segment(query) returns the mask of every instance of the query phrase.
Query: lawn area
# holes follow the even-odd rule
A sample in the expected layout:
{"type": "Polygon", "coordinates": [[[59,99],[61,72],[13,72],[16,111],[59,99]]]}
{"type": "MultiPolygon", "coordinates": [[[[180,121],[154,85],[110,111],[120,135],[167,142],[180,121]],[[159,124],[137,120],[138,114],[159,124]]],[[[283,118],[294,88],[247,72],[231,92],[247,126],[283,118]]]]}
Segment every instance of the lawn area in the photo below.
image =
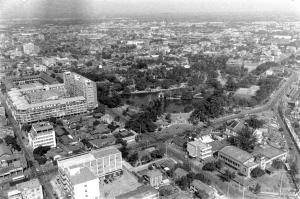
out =
{"type": "Polygon", "coordinates": [[[283,170],[279,170],[270,175],[266,174],[264,176],[257,178],[257,182],[261,185],[261,191],[264,192],[278,192],[280,191],[280,187],[282,184],[282,190],[283,192],[287,191],[286,192],[290,191],[293,187],[293,183],[292,185],[289,181],[288,174],[283,170]]]}
{"type": "Polygon", "coordinates": [[[194,128],[195,127],[191,124],[174,124],[162,129],[159,133],[161,135],[174,135],[174,136],[178,134],[182,133],[189,130],[193,130],[194,128]]]}

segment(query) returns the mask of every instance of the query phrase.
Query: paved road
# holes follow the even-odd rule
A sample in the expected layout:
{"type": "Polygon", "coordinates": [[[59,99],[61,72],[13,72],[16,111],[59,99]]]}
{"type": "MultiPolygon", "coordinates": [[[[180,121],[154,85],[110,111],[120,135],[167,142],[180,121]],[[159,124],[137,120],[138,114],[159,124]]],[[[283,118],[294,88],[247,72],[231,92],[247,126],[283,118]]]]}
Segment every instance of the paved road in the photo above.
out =
{"type": "Polygon", "coordinates": [[[235,114],[230,115],[219,118],[214,119],[211,121],[213,125],[215,125],[220,124],[233,119],[244,117],[245,115],[258,113],[261,112],[271,109],[274,105],[278,103],[278,102],[284,94],[288,91],[290,86],[296,81],[300,73],[293,71],[291,76],[283,83],[279,89],[277,89],[275,93],[271,96],[269,101],[265,104],[261,106],[253,108],[249,110],[242,111],[241,113],[235,114]]]}

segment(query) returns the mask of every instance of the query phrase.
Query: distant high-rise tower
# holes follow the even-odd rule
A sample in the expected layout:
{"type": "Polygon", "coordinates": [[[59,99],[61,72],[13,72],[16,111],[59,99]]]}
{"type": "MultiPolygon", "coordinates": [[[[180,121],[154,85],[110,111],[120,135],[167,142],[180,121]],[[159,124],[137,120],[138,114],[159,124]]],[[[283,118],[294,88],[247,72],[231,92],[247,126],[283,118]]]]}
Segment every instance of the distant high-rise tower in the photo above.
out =
{"type": "Polygon", "coordinates": [[[71,96],[83,96],[86,98],[88,109],[93,109],[98,107],[97,94],[97,90],[96,83],[82,76],[75,73],[69,71],[64,73],[64,81],[65,87],[71,96]]]}

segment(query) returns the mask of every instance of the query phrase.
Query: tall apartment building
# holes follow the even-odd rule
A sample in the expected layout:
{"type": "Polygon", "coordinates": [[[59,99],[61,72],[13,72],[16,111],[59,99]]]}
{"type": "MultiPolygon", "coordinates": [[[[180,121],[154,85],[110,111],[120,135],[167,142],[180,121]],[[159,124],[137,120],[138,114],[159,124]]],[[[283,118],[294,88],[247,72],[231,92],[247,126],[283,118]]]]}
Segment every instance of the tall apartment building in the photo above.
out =
{"type": "MultiPolygon", "coordinates": [[[[118,172],[122,171],[122,161],[121,152],[117,149],[113,147],[107,147],[105,148],[91,151],[87,153],[80,154],[78,155],[60,159],[57,162],[59,172],[58,179],[62,189],[73,198],[81,192],[77,190],[83,190],[82,185],[87,184],[88,187],[94,187],[96,183],[96,180],[102,179],[107,175],[113,175],[118,172]],[[80,182],[78,184],[77,178],[80,182]]],[[[99,181],[98,186],[99,188],[99,181]]]]}
{"type": "Polygon", "coordinates": [[[40,146],[45,146],[56,147],[56,143],[55,132],[53,126],[48,122],[41,122],[39,123],[34,123],[32,126],[32,128],[28,135],[29,141],[30,146],[34,149],[40,146]]]}
{"type": "Polygon", "coordinates": [[[42,186],[39,181],[38,179],[32,179],[32,180],[24,182],[21,183],[16,185],[17,190],[21,193],[22,199],[43,199],[43,191],[42,186]]]}
{"type": "Polygon", "coordinates": [[[75,73],[69,71],[64,73],[64,83],[66,88],[71,95],[72,96],[83,96],[85,97],[87,101],[87,105],[89,109],[93,109],[97,107],[98,107],[97,94],[97,90],[96,83],[82,76],[75,73]]]}
{"type": "Polygon", "coordinates": [[[209,145],[204,143],[199,140],[194,140],[196,141],[188,142],[187,146],[187,150],[189,154],[189,156],[193,157],[198,158],[201,160],[205,160],[204,159],[212,156],[212,146],[209,145]]]}
{"type": "Polygon", "coordinates": [[[32,123],[45,120],[55,116],[56,118],[84,113],[98,106],[96,84],[92,81],[74,73],[69,72],[65,72],[64,76],[65,84],[54,84],[48,85],[41,82],[39,77],[35,77],[31,79],[27,77],[30,81],[27,86],[21,85],[17,85],[22,88],[13,88],[7,92],[7,96],[6,103],[16,121],[21,124],[28,123],[32,123]],[[29,85],[32,81],[36,82],[39,85],[29,85]]]}

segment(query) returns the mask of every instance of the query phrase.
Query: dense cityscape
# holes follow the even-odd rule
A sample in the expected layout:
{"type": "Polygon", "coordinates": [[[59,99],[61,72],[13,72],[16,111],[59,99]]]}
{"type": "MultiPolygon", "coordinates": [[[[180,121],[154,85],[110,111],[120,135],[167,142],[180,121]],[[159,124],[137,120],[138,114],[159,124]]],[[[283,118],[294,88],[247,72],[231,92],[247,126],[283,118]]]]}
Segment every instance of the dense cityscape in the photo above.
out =
{"type": "Polygon", "coordinates": [[[0,199],[193,199],[234,199],[255,198],[259,199],[300,198],[300,18],[285,16],[267,20],[263,17],[249,17],[233,18],[226,15],[223,19],[211,17],[205,19],[195,16],[131,16],[105,17],[94,19],[64,19],[0,20],[0,166],[0,199]]]}

